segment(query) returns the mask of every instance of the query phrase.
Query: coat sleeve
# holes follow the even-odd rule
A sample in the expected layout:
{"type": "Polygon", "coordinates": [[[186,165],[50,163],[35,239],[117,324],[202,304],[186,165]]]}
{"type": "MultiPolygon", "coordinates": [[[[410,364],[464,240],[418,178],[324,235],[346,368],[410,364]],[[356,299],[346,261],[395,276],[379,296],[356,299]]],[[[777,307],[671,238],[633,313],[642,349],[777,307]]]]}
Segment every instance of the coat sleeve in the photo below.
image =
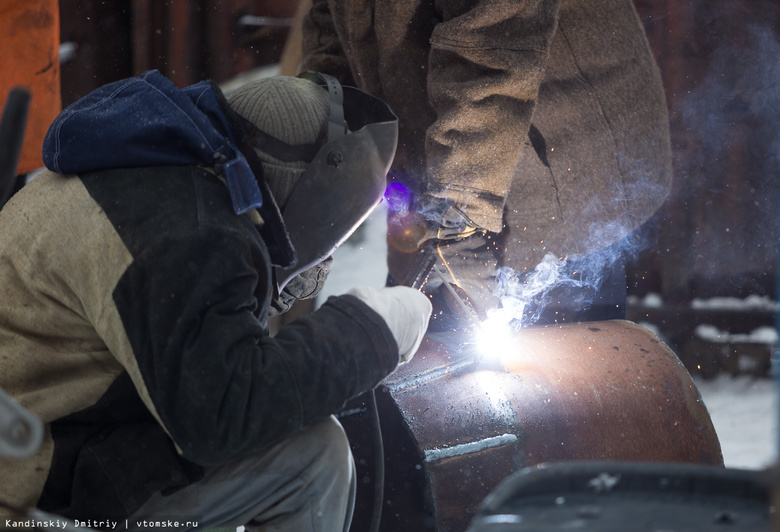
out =
{"type": "Polygon", "coordinates": [[[162,239],[139,255],[116,289],[114,296],[145,387],[161,422],[186,458],[202,465],[217,464],[252,453],[289,436],[316,421],[340,410],[346,401],[380,382],[398,363],[397,345],[382,318],[359,300],[348,296],[332,299],[315,312],[286,326],[274,337],[269,337],[263,317],[267,315],[270,272],[258,242],[247,241],[246,234],[209,226],[188,239],[162,239]]]}
{"type": "Polygon", "coordinates": [[[479,226],[495,232],[502,230],[502,211],[531,122],[552,37],[556,29],[560,0],[521,0],[515,1],[480,0],[472,2],[443,1],[441,10],[442,22],[436,25],[432,35],[427,86],[429,101],[438,116],[426,133],[429,196],[455,201],[479,226]]]}

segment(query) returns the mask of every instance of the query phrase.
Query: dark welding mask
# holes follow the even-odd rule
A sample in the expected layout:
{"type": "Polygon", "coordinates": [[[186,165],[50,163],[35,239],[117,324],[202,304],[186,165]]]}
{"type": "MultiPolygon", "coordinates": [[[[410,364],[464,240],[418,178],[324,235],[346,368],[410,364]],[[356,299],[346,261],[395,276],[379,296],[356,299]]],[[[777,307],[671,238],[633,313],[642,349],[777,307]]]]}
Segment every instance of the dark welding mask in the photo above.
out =
{"type": "Polygon", "coordinates": [[[282,215],[297,256],[296,265],[286,268],[274,268],[279,293],[292,278],[324,260],[355,231],[381,201],[386,187],[386,176],[395,153],[398,140],[398,119],[385,102],[354,87],[342,87],[332,76],[308,72],[300,75],[326,87],[329,93],[330,106],[327,139],[306,168],[283,209],[282,215]]]}

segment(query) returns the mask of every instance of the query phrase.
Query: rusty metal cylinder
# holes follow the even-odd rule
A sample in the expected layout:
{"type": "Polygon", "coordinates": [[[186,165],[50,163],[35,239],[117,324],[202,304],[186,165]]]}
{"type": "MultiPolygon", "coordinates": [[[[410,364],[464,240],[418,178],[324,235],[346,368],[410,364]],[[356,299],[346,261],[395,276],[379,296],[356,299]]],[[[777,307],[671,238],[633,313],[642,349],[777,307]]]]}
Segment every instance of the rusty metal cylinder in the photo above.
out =
{"type": "MultiPolygon", "coordinates": [[[[646,329],[627,321],[614,321],[531,327],[512,332],[510,346],[491,357],[481,356],[468,331],[428,334],[414,359],[387,378],[376,397],[384,435],[386,475],[382,530],[432,530],[448,532],[465,531],[478,505],[508,474],[538,463],[579,460],[667,462],[709,464],[722,464],[720,445],[708,413],[691,378],[674,353],[646,329]]],[[[359,473],[359,491],[353,530],[360,530],[370,510],[373,451],[367,432],[367,414],[359,405],[341,418],[353,445],[359,473]]]]}

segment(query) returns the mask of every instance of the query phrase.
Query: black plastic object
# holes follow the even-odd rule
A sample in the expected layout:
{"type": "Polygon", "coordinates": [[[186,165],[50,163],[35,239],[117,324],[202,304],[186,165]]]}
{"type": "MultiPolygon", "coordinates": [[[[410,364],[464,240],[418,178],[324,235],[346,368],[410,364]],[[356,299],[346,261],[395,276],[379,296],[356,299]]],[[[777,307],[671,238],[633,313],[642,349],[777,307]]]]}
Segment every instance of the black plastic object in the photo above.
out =
{"type": "MultiPolygon", "coordinates": [[[[339,135],[329,132],[329,140],[318,152],[301,177],[284,210],[283,217],[298,259],[294,267],[276,270],[277,287],[280,292],[292,277],[325,259],[354,232],[380,202],[386,187],[386,175],[395,154],[398,140],[398,119],[385,102],[353,87],[340,87],[343,91],[343,117],[350,132],[339,135]]],[[[333,90],[339,87],[328,85],[331,96],[331,132],[339,126],[340,115],[334,119],[333,113],[341,113],[340,106],[334,104],[333,90]]]]}
{"type": "Polygon", "coordinates": [[[26,126],[31,95],[27,89],[16,87],[9,92],[0,123],[0,209],[4,205],[10,196],[15,183],[16,171],[22,147],[26,126]]]}
{"type": "Polygon", "coordinates": [[[548,532],[564,530],[575,530],[583,532],[711,532],[716,531],[762,532],[770,530],[769,491],[760,481],[760,472],[701,465],[635,462],[561,462],[541,465],[519,471],[505,480],[486,498],[469,527],[467,532],[548,532]]]}

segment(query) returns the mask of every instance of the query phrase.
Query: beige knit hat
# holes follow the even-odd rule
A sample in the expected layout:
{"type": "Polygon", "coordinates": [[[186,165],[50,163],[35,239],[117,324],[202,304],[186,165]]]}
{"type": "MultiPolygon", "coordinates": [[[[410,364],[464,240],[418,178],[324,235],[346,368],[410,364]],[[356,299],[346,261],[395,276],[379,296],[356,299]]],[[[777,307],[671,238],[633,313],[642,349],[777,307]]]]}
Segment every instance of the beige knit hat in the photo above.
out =
{"type": "MultiPolygon", "coordinates": [[[[228,102],[232,109],[264,132],[286,143],[294,146],[314,143],[325,139],[328,118],[330,111],[329,97],[327,89],[305,79],[285,76],[275,76],[250,82],[240,87],[228,97],[228,102]]],[[[280,208],[284,208],[288,200],[310,160],[284,162],[256,148],[257,154],[262,162],[264,178],[280,208]]]]}

